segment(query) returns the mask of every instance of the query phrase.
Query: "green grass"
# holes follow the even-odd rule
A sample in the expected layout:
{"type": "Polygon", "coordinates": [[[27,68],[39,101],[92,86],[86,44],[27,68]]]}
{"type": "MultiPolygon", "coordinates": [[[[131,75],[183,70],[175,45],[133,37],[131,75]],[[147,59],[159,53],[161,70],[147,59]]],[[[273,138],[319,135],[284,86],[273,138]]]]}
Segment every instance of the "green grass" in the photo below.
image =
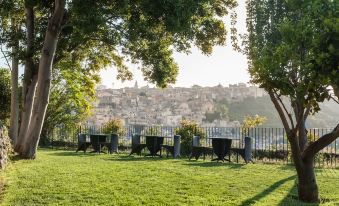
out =
{"type": "MultiPolygon", "coordinates": [[[[86,154],[69,151],[51,150],[39,150],[37,159],[33,161],[26,161],[22,160],[13,162],[6,171],[1,174],[6,186],[1,201],[2,205],[286,205],[301,205],[296,199],[295,174],[293,167],[283,165],[247,164],[218,163],[207,161],[189,161],[185,159],[176,160],[163,158],[128,157],[127,155],[86,154]]],[[[322,205],[339,205],[339,170],[322,170],[317,173],[321,196],[323,201],[322,205]]]]}

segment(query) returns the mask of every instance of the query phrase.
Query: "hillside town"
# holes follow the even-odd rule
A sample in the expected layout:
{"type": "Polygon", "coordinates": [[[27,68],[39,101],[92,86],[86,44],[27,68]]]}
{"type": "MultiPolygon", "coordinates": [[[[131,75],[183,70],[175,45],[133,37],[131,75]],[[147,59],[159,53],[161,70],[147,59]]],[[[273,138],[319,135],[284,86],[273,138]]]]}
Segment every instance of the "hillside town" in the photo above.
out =
{"type": "Polygon", "coordinates": [[[150,88],[149,86],[139,87],[136,81],[134,87],[117,89],[110,89],[103,85],[97,87],[97,100],[94,105],[91,117],[88,119],[87,124],[92,125],[100,125],[113,118],[118,118],[123,120],[125,124],[152,125],[161,125],[170,126],[177,125],[183,119],[191,119],[203,126],[214,126],[225,127],[240,126],[238,121],[229,122],[227,118],[223,118],[221,113],[220,117],[211,122],[206,120],[206,114],[212,114],[218,111],[217,103],[222,101],[233,102],[241,101],[247,97],[253,97],[255,98],[267,95],[263,89],[253,86],[247,86],[245,83],[231,84],[226,88],[220,84],[213,87],[203,87],[195,85],[190,88],[178,87],[169,87],[164,89],[158,88],[150,88]]]}

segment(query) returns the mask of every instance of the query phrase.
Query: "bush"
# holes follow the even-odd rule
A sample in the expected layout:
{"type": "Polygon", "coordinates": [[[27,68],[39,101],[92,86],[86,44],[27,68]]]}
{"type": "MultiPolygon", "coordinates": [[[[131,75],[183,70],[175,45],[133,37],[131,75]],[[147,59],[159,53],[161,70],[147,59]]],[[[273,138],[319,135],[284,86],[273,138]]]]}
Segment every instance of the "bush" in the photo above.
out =
{"type": "Polygon", "coordinates": [[[123,121],[121,119],[115,118],[114,118],[103,124],[102,131],[103,133],[108,134],[118,134],[120,138],[121,137],[125,136],[126,132],[123,121]]]}
{"type": "Polygon", "coordinates": [[[185,120],[187,119],[180,121],[180,128],[177,128],[175,132],[176,134],[181,136],[181,154],[184,155],[189,155],[191,151],[193,136],[200,136],[200,139],[204,139],[206,137],[206,133],[205,132],[195,121],[191,120],[185,120]]]}

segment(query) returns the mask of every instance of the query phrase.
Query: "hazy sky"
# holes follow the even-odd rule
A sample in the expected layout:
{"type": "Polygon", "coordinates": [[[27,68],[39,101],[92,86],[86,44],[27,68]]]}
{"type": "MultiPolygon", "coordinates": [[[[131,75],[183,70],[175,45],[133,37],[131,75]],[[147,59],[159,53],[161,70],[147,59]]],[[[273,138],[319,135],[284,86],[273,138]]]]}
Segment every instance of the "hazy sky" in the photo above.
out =
{"type": "MultiPolygon", "coordinates": [[[[233,50],[230,43],[230,36],[228,35],[227,47],[215,47],[212,55],[208,56],[202,55],[200,51],[197,48],[193,47],[190,54],[175,53],[174,58],[179,66],[179,74],[177,78],[177,82],[172,86],[180,86],[189,87],[195,84],[203,86],[214,86],[219,84],[226,85],[241,82],[247,83],[249,80],[249,75],[247,71],[247,61],[245,56],[233,50]]],[[[144,81],[141,72],[138,70],[136,65],[129,65],[131,70],[134,75],[134,79],[131,81],[126,81],[122,83],[120,80],[116,80],[116,69],[112,67],[102,71],[101,74],[103,84],[111,88],[131,87],[138,81],[139,86],[150,85],[150,86],[155,86],[144,81]]],[[[246,29],[245,26],[246,13],[245,6],[245,0],[238,0],[239,5],[236,10],[238,17],[238,24],[237,26],[239,33],[244,33],[246,29]]],[[[230,27],[229,18],[225,19],[228,32],[230,27]]],[[[0,62],[0,66],[5,66],[3,59],[0,62]]]]}

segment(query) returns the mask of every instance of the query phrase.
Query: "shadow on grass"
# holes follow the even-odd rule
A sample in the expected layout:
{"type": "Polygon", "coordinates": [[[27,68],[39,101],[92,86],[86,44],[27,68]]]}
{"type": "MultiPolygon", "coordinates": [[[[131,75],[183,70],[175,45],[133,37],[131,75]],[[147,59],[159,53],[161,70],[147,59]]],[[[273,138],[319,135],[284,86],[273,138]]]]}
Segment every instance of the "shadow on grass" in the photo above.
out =
{"type": "Polygon", "coordinates": [[[82,152],[75,153],[77,152],[73,151],[65,151],[59,152],[61,151],[55,151],[57,152],[53,152],[47,153],[47,155],[54,156],[63,156],[68,157],[66,156],[73,157],[86,157],[98,155],[106,155],[104,154],[99,154],[87,152],[86,153],[82,152]]]}
{"type": "MultiPolygon", "coordinates": [[[[254,204],[266,196],[267,196],[282,185],[288,181],[293,180],[297,177],[294,175],[280,180],[276,182],[268,188],[254,196],[246,200],[241,203],[242,206],[248,206],[254,204]]],[[[291,199],[288,195],[287,197],[288,199],[284,201],[284,200],[278,205],[290,205],[288,204],[284,204],[290,202],[289,198],[290,199],[291,199]]]]}
{"type": "Polygon", "coordinates": [[[295,205],[299,205],[301,206],[303,205],[312,206],[310,205],[315,206],[320,205],[317,203],[312,203],[314,204],[308,203],[306,203],[299,201],[298,194],[297,186],[295,183],[288,193],[285,198],[280,201],[282,202],[279,202],[278,206],[295,205]]]}
{"type": "Polygon", "coordinates": [[[186,160],[186,164],[184,164],[189,166],[206,167],[227,167],[236,169],[240,169],[244,166],[247,164],[234,163],[232,162],[213,162],[209,160],[203,162],[199,161],[191,160],[186,160]]]}
{"type": "Polygon", "coordinates": [[[130,156],[127,154],[120,154],[117,156],[115,156],[111,158],[104,160],[110,161],[125,162],[142,161],[163,161],[170,160],[170,158],[162,157],[155,156],[155,157],[141,155],[141,156],[136,155],[132,155],[130,156]]]}

